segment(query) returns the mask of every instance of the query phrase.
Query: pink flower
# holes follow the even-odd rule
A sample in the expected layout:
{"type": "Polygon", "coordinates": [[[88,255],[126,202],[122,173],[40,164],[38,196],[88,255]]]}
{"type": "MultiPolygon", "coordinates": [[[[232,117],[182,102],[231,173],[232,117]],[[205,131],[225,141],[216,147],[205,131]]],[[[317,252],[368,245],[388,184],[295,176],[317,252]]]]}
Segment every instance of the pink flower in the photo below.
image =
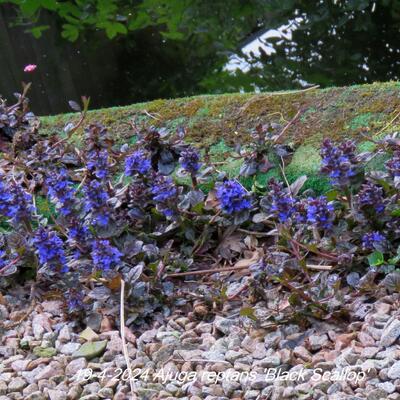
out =
{"type": "Polygon", "coordinates": [[[29,73],[34,71],[37,67],[37,65],[33,64],[29,64],[24,67],[24,72],[28,72],[29,73]]]}

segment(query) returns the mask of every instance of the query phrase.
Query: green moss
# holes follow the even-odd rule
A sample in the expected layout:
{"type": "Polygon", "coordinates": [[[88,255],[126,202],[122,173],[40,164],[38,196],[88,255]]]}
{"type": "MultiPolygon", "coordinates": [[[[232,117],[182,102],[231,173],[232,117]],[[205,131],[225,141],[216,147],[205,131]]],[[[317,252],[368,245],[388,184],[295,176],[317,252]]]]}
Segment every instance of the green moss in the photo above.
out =
{"type": "Polygon", "coordinates": [[[175,131],[178,127],[186,125],[185,124],[186,120],[187,119],[183,117],[179,117],[172,120],[166,121],[165,126],[165,127],[173,131],[175,131]]]}
{"type": "Polygon", "coordinates": [[[273,168],[266,173],[258,173],[255,178],[243,178],[243,184],[247,187],[245,188],[250,188],[253,183],[254,179],[258,187],[262,188],[266,188],[267,185],[270,180],[270,179],[274,178],[279,180],[283,179],[282,178],[281,172],[279,168],[273,168]]]}
{"type": "MultiPolygon", "coordinates": [[[[347,138],[355,139],[359,142],[358,151],[368,151],[373,145],[361,135],[361,131],[373,138],[381,137],[400,128],[400,119],[393,120],[400,107],[400,84],[396,82],[389,82],[338,88],[328,88],[320,90],[275,92],[276,93],[205,95],[171,100],[163,99],[127,106],[89,111],[85,124],[96,122],[104,123],[114,134],[118,142],[133,143],[135,139],[130,123],[133,119],[139,127],[155,126],[160,127],[165,126],[172,130],[181,125],[187,128],[187,140],[201,147],[211,146],[210,154],[213,161],[225,162],[235,144],[239,142],[245,145],[251,142],[251,130],[258,124],[275,122],[285,125],[300,111],[300,115],[286,131],[285,141],[294,145],[297,149],[291,162],[286,168],[287,179],[291,182],[301,175],[306,174],[309,178],[305,187],[311,187],[321,192],[327,188],[326,181],[319,176],[319,144],[324,137],[340,140],[347,138]]],[[[61,132],[66,123],[79,121],[79,114],[65,114],[41,118],[42,127],[41,134],[48,135],[61,132]]],[[[221,170],[225,170],[230,177],[234,175],[240,170],[240,162],[232,161],[232,166],[221,166],[221,170]]],[[[263,185],[271,175],[281,175],[278,169],[265,174],[261,174],[255,179],[263,185]]],[[[79,144],[81,140],[83,130],[79,129],[72,139],[79,144]]],[[[254,182],[252,178],[243,180],[246,187],[254,182]]],[[[373,162],[383,166],[383,161],[378,158],[373,162]]]]}
{"type": "Polygon", "coordinates": [[[367,141],[360,143],[357,146],[357,152],[360,153],[365,152],[369,152],[374,150],[376,146],[373,142],[367,141]]]}
{"type": "Polygon", "coordinates": [[[305,111],[301,116],[301,122],[306,122],[307,118],[311,115],[319,111],[316,108],[312,107],[311,107],[305,111]]]}
{"type": "Polygon", "coordinates": [[[321,160],[319,153],[319,149],[314,146],[310,145],[303,145],[298,147],[294,154],[291,162],[286,168],[286,174],[289,175],[297,174],[300,171],[306,174],[314,174],[318,171],[321,160]]]}
{"type": "MultiPolygon", "coordinates": [[[[391,82],[384,84],[362,85],[345,88],[332,88],[302,92],[294,91],[287,92],[252,94],[232,94],[199,96],[173,100],[156,100],[152,102],[92,111],[88,113],[87,122],[97,121],[105,124],[119,136],[123,138],[132,134],[128,121],[134,119],[139,126],[144,125],[166,126],[173,128],[181,124],[188,127],[189,140],[202,144],[210,144],[223,140],[232,145],[239,140],[246,142],[251,140],[249,132],[257,123],[278,122],[285,124],[301,109],[301,117],[287,130],[287,140],[297,144],[310,143],[317,143],[325,136],[340,138],[344,136],[356,137],[360,128],[386,126],[400,105],[400,86],[396,83],[391,82]]],[[[77,114],[67,114],[42,118],[43,134],[50,134],[61,131],[67,122],[78,119],[77,114]]]]}
{"type": "Polygon", "coordinates": [[[358,115],[351,120],[349,125],[348,128],[352,130],[356,130],[362,128],[368,127],[372,127],[380,124],[384,116],[382,113],[373,113],[370,112],[358,115]]]}
{"type": "Polygon", "coordinates": [[[211,146],[210,145],[209,153],[210,156],[213,162],[225,162],[226,160],[226,154],[231,152],[232,148],[227,145],[224,140],[222,140],[217,143],[211,146]]]}
{"type": "Polygon", "coordinates": [[[386,161],[390,158],[389,155],[385,154],[380,154],[376,156],[373,159],[367,163],[366,168],[367,171],[375,171],[384,170],[386,161]]]}
{"type": "Polygon", "coordinates": [[[209,115],[210,111],[211,110],[207,107],[209,106],[205,106],[198,109],[196,116],[197,114],[197,117],[205,117],[209,115]]]}
{"type": "Polygon", "coordinates": [[[310,189],[314,191],[316,195],[321,195],[326,193],[332,189],[328,179],[324,177],[316,175],[312,176],[309,176],[302,189],[302,191],[304,191],[310,189]]]}
{"type": "Polygon", "coordinates": [[[293,183],[298,178],[303,175],[307,175],[307,180],[303,187],[303,190],[312,189],[318,194],[322,194],[331,189],[330,188],[329,181],[319,173],[321,158],[319,154],[319,149],[311,145],[302,145],[295,152],[292,161],[287,167],[285,172],[289,183],[293,183]]]}
{"type": "Polygon", "coordinates": [[[138,138],[135,134],[135,136],[130,137],[128,141],[128,143],[132,145],[136,144],[136,143],[138,139],[138,138]]]}
{"type": "Polygon", "coordinates": [[[54,205],[50,202],[49,202],[47,198],[42,196],[37,196],[35,199],[36,206],[37,212],[38,214],[43,216],[47,218],[52,218],[50,217],[56,215],[56,211],[54,205]]]}

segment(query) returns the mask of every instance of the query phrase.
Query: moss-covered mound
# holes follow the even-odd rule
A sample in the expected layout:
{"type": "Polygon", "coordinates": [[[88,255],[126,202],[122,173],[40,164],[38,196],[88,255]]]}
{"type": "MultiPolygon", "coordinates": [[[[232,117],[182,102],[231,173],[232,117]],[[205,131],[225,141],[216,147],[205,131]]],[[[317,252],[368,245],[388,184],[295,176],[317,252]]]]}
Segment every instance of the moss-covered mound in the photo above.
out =
{"type": "MultiPolygon", "coordinates": [[[[298,175],[307,174],[309,178],[308,186],[321,191],[326,190],[326,182],[321,180],[318,174],[319,162],[318,147],[323,137],[330,137],[334,139],[355,138],[360,144],[360,150],[369,146],[364,137],[375,137],[395,131],[400,128],[400,83],[391,82],[341,88],[317,89],[301,91],[248,94],[209,95],[170,100],[160,100],[128,106],[90,111],[87,122],[102,122],[123,141],[127,141],[134,136],[132,122],[139,126],[153,126],[172,128],[183,126],[187,127],[188,140],[201,145],[213,145],[212,150],[215,157],[226,161],[225,155],[230,146],[239,141],[244,144],[250,140],[250,131],[259,123],[275,122],[286,126],[300,110],[300,115],[290,126],[286,133],[285,140],[296,148],[294,156],[286,170],[289,181],[293,181],[298,175]]],[[[46,135],[61,131],[67,122],[77,120],[78,116],[73,113],[41,118],[42,132],[46,135]]],[[[232,174],[236,174],[240,165],[228,161],[229,165],[221,166],[232,174]]],[[[262,185],[270,175],[279,175],[280,171],[272,170],[265,176],[258,176],[258,181],[262,185]]]]}

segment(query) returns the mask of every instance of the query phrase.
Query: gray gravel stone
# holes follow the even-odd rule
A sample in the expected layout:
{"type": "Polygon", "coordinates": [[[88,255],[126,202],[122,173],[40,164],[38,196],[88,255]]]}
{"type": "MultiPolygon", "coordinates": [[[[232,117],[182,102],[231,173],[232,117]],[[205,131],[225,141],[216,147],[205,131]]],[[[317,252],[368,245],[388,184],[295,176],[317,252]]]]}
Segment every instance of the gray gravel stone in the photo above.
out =
{"type": "Polygon", "coordinates": [[[8,384],[8,388],[9,392],[21,392],[28,384],[26,380],[20,377],[15,377],[17,378],[12,379],[10,383],[8,384]]]}
{"type": "Polygon", "coordinates": [[[60,353],[67,355],[71,355],[76,352],[78,351],[78,349],[82,346],[78,343],[74,343],[72,342],[62,345],[59,349],[60,353]]]}
{"type": "Polygon", "coordinates": [[[233,319],[229,319],[220,317],[216,317],[215,322],[214,320],[214,325],[218,330],[228,336],[231,332],[232,328],[236,326],[237,324],[237,320],[233,319]]]}
{"type": "Polygon", "coordinates": [[[381,347],[387,347],[391,345],[397,340],[400,335],[400,320],[396,319],[391,322],[383,329],[379,343],[381,347]]]}
{"type": "Polygon", "coordinates": [[[388,377],[393,380],[396,379],[400,378],[400,361],[399,361],[397,362],[396,362],[389,368],[388,373],[388,377]]]}
{"type": "Polygon", "coordinates": [[[32,324],[33,333],[36,340],[41,340],[45,331],[44,324],[44,316],[40,314],[38,314],[33,317],[32,324]]]}
{"type": "Polygon", "coordinates": [[[87,367],[87,363],[86,359],[82,357],[71,361],[67,366],[65,372],[67,376],[73,376],[78,373],[79,370],[82,370],[86,368],[87,367]]]}
{"type": "Polygon", "coordinates": [[[6,382],[2,381],[0,381],[0,395],[5,395],[7,393],[7,389],[8,387],[6,382]]]}
{"type": "Polygon", "coordinates": [[[48,390],[48,392],[49,400],[67,400],[67,394],[59,390],[48,390]]]}
{"type": "Polygon", "coordinates": [[[276,330],[278,331],[271,332],[266,335],[264,339],[264,343],[266,348],[277,348],[278,345],[283,336],[280,330],[276,330]]]}
{"type": "Polygon", "coordinates": [[[380,389],[375,389],[371,391],[368,392],[367,396],[367,400],[386,400],[387,396],[387,392],[386,392],[382,389],[378,388],[380,389]]]}
{"type": "Polygon", "coordinates": [[[34,392],[25,397],[25,400],[45,400],[48,398],[42,392],[38,391],[34,392]]]}
{"type": "Polygon", "coordinates": [[[170,358],[176,348],[175,345],[169,344],[170,345],[165,345],[161,346],[161,348],[154,353],[153,352],[152,357],[153,361],[157,364],[165,362],[170,358]]]}
{"type": "Polygon", "coordinates": [[[308,339],[309,347],[312,351],[316,351],[319,350],[328,344],[329,342],[328,336],[325,334],[321,335],[310,335],[308,339]]]}
{"type": "Polygon", "coordinates": [[[255,378],[250,381],[250,385],[251,389],[258,389],[256,390],[264,389],[267,385],[268,387],[267,376],[263,374],[262,374],[258,374],[255,378]]]}
{"type": "Polygon", "coordinates": [[[94,382],[84,386],[82,394],[82,396],[85,396],[91,394],[96,394],[100,389],[101,388],[99,383],[98,382],[94,382]]]}
{"type": "Polygon", "coordinates": [[[70,341],[71,339],[71,337],[68,325],[65,325],[60,331],[58,336],[58,340],[62,343],[66,343],[70,341]]]}
{"type": "Polygon", "coordinates": [[[37,373],[35,378],[35,374],[32,376],[34,376],[36,381],[45,380],[49,379],[55,376],[61,375],[65,372],[59,367],[61,366],[57,366],[54,364],[50,364],[42,369],[37,373]]]}
{"type": "Polygon", "coordinates": [[[9,317],[9,313],[6,306],[2,304],[0,304],[0,320],[3,321],[7,320],[9,317]]]}
{"type": "Polygon", "coordinates": [[[258,398],[260,394],[260,391],[258,390],[250,390],[245,392],[244,400],[253,400],[258,398]]]}
{"type": "Polygon", "coordinates": [[[100,329],[102,318],[102,314],[97,312],[92,312],[94,313],[89,314],[86,319],[86,325],[92,329],[93,331],[98,332],[100,329]]]}
{"type": "Polygon", "coordinates": [[[396,389],[396,388],[393,383],[389,382],[382,382],[377,384],[377,388],[379,388],[383,390],[387,393],[389,394],[393,393],[396,389]]]}
{"type": "Polygon", "coordinates": [[[72,385],[68,391],[67,396],[69,400],[75,400],[79,399],[83,389],[82,389],[81,385],[77,384],[73,385],[72,385]]]}
{"type": "Polygon", "coordinates": [[[223,389],[226,396],[231,396],[235,390],[237,390],[241,388],[241,384],[238,382],[237,381],[228,379],[229,380],[223,380],[222,383],[222,389],[223,389]]]}
{"type": "Polygon", "coordinates": [[[17,360],[11,363],[11,367],[14,371],[18,372],[25,371],[27,367],[31,360],[27,359],[29,360],[17,360]]]}
{"type": "Polygon", "coordinates": [[[35,383],[31,383],[33,384],[29,384],[26,388],[23,389],[23,394],[24,396],[28,396],[28,395],[38,391],[38,385],[35,383]]]}
{"type": "Polygon", "coordinates": [[[2,356],[4,358],[8,358],[14,355],[15,353],[14,349],[10,348],[12,347],[4,346],[0,346],[0,356],[2,356]]]}
{"type": "Polygon", "coordinates": [[[268,356],[261,360],[255,362],[254,365],[263,367],[264,368],[273,368],[278,367],[281,363],[281,359],[278,353],[274,355],[268,356]]]}
{"type": "Polygon", "coordinates": [[[225,355],[225,360],[226,360],[233,363],[233,362],[247,354],[246,352],[240,351],[228,350],[225,355]]]}
{"type": "Polygon", "coordinates": [[[334,394],[342,390],[342,386],[341,383],[337,382],[336,382],[332,384],[331,384],[327,390],[326,392],[329,396],[330,395],[334,394]]]}

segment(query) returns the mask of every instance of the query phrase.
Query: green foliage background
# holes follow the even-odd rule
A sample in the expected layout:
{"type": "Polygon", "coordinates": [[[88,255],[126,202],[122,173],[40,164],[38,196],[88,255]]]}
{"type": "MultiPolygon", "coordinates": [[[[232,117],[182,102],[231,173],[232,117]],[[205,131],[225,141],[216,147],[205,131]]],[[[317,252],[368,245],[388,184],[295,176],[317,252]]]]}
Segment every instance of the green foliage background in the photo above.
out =
{"type": "Polygon", "coordinates": [[[48,14],[57,19],[61,37],[72,42],[82,40],[91,43],[101,51],[101,43],[105,40],[114,41],[118,50],[120,95],[115,96],[114,105],[158,98],[186,96],[202,93],[216,93],[259,90],[295,89],[311,83],[323,87],[392,80],[398,80],[400,72],[400,50],[398,46],[398,35],[400,28],[400,2],[396,0],[344,0],[340,1],[256,0],[71,0],[64,1],[48,0],[0,0],[0,6],[16,8],[15,22],[23,26],[36,37],[44,36],[49,26],[43,22],[43,14],[48,14]],[[268,56],[261,48],[259,56],[242,54],[242,46],[264,32],[286,24],[293,25],[292,37],[281,40],[268,39],[276,51],[268,56]],[[248,64],[248,70],[227,71],[224,67],[233,55],[244,58],[248,64]]]}

